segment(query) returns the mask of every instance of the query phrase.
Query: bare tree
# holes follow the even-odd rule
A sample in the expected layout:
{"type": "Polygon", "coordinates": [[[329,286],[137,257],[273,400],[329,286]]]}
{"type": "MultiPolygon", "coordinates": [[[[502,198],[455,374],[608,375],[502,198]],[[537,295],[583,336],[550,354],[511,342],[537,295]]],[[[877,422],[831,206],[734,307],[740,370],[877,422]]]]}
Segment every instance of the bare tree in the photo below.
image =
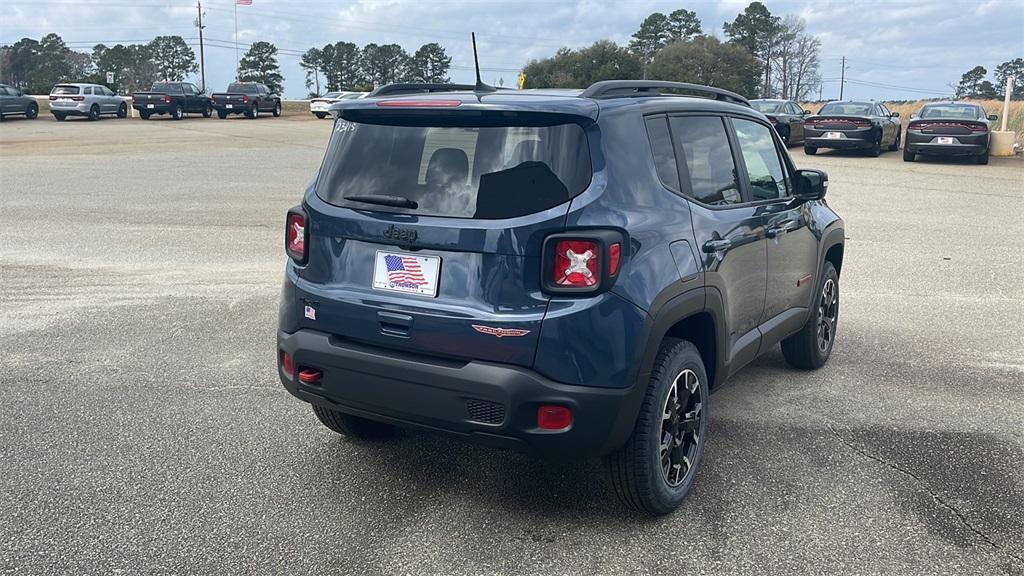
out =
{"type": "Polygon", "coordinates": [[[770,62],[774,74],[771,90],[783,99],[802,100],[820,83],[820,40],[806,33],[805,20],[794,15],[787,15],[782,22],[778,33],[775,38],[776,42],[770,62]]]}

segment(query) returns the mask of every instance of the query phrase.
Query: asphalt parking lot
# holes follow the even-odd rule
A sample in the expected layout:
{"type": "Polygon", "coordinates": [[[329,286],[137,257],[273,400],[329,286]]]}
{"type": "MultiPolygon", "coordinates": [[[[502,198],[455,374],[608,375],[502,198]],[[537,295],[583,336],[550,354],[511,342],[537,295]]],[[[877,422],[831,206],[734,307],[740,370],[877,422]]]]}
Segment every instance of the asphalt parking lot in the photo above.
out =
{"type": "Polygon", "coordinates": [[[298,202],[322,155],[332,124],[297,115],[276,119],[188,120],[10,121],[0,126],[0,503],[0,574],[1024,574],[1024,213],[1024,160],[994,158],[987,167],[964,162],[902,162],[899,152],[876,158],[791,150],[798,165],[830,172],[829,201],[846,220],[848,233],[837,344],[830,363],[819,372],[791,372],[776,351],[754,362],[711,399],[712,435],[696,489],[677,513],[657,520],[633,516],[616,503],[598,462],[553,462],[409,433],[389,442],[362,444],[345,440],[319,424],[308,407],[287,394],[276,379],[274,355],[284,212],[298,202]]]}

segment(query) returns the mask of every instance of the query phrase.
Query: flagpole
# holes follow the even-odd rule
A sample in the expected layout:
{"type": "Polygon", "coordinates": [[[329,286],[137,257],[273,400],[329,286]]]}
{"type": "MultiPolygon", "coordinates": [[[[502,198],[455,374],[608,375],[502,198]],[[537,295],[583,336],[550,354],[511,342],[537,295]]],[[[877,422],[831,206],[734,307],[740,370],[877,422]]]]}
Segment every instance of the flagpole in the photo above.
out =
{"type": "Polygon", "coordinates": [[[238,78],[240,62],[239,58],[238,35],[237,12],[237,0],[233,3],[234,9],[234,35],[236,58],[236,82],[238,78]]]}

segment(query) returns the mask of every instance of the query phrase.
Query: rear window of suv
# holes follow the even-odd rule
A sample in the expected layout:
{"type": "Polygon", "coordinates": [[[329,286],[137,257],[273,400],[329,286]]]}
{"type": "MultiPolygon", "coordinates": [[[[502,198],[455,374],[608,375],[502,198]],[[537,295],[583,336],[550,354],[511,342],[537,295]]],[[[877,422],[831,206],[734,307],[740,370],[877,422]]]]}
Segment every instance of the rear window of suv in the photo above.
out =
{"type": "Polygon", "coordinates": [[[58,85],[53,88],[51,94],[56,95],[77,95],[80,91],[79,87],[75,86],[64,86],[58,85]]]}
{"type": "Polygon", "coordinates": [[[317,193],[326,202],[355,209],[437,216],[490,219],[509,218],[538,212],[562,204],[583,191],[590,184],[592,173],[589,148],[583,128],[575,123],[546,126],[410,126],[362,123],[338,120],[319,179],[317,193]],[[348,198],[373,195],[405,198],[416,203],[416,209],[356,201],[348,198]]]}

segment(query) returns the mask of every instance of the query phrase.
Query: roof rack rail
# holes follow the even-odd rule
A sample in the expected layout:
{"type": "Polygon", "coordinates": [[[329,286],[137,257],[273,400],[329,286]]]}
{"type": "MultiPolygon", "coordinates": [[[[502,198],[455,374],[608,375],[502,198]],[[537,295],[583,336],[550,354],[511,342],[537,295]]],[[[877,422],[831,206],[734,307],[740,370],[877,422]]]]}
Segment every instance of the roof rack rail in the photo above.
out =
{"type": "Polygon", "coordinates": [[[662,95],[671,96],[675,94],[663,94],[662,89],[673,89],[708,95],[716,100],[736,103],[750,107],[749,101],[745,97],[730,91],[702,85],[689,83],[651,80],[606,80],[594,83],[580,94],[581,97],[599,99],[652,96],[662,95]]]}
{"type": "Polygon", "coordinates": [[[463,84],[441,83],[394,83],[378,87],[367,95],[367,97],[386,96],[391,96],[409,94],[417,94],[439,92],[464,91],[472,91],[475,85],[463,84]]]}

